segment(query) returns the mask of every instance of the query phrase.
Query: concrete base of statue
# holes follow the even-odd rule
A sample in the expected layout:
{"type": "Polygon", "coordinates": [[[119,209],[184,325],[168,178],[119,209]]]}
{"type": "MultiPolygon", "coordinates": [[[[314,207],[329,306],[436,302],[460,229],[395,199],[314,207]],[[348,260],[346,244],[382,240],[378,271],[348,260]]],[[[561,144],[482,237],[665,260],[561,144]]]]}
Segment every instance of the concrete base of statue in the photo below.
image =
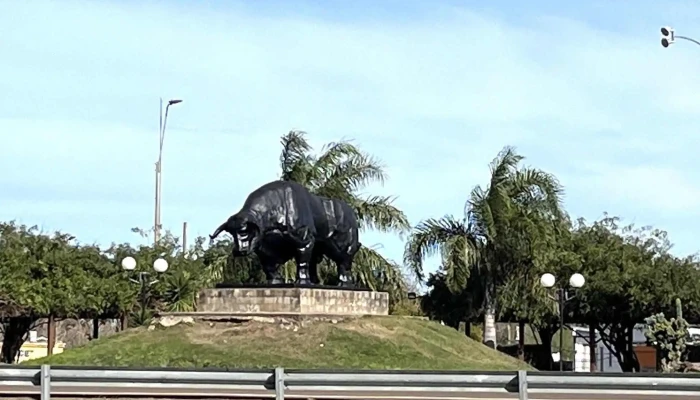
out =
{"type": "Polygon", "coordinates": [[[329,286],[298,286],[290,285],[260,286],[256,287],[246,286],[240,286],[220,287],[202,290],[198,293],[196,314],[239,316],[362,316],[369,315],[378,316],[389,315],[389,293],[329,286]]]}

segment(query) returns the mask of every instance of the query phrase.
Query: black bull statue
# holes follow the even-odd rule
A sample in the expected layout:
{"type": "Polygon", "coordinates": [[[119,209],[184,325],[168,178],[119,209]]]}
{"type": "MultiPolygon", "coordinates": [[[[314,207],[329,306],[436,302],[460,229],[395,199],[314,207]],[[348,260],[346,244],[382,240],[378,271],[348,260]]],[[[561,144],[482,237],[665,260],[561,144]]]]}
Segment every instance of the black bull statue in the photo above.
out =
{"type": "Polygon", "coordinates": [[[296,284],[319,283],[317,265],[326,256],[336,264],[341,287],[353,285],[351,274],[353,260],[360,247],[357,216],[348,204],[342,201],[314,195],[299,183],[284,181],[273,181],[262,186],[250,194],[239,212],[231,216],[209,237],[213,240],[222,232],[227,232],[233,236],[233,256],[248,256],[254,253],[258,256],[269,284],[283,284],[278,267],[293,258],[297,264],[296,284]]]}

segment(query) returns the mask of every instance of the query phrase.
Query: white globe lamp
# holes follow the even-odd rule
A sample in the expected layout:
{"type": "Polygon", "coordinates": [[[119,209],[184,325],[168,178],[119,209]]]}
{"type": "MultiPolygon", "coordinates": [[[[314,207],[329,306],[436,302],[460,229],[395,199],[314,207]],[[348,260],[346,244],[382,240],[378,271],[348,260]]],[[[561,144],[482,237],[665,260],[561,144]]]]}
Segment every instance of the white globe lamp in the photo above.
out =
{"type": "Polygon", "coordinates": [[[585,283],[585,279],[583,275],[579,273],[574,273],[570,278],[569,283],[571,287],[576,288],[581,288],[585,283]]]}
{"type": "Polygon", "coordinates": [[[121,265],[124,270],[131,271],[135,269],[137,264],[136,260],[133,257],[130,256],[126,257],[121,261],[121,265]]]}
{"type": "Polygon", "coordinates": [[[554,275],[550,273],[546,273],[541,276],[540,282],[542,286],[546,288],[550,288],[554,286],[556,279],[554,275]]]}
{"type": "Polygon", "coordinates": [[[153,268],[156,272],[161,273],[165,272],[168,268],[168,262],[164,259],[162,258],[158,258],[160,259],[155,260],[153,264],[153,268]]]}

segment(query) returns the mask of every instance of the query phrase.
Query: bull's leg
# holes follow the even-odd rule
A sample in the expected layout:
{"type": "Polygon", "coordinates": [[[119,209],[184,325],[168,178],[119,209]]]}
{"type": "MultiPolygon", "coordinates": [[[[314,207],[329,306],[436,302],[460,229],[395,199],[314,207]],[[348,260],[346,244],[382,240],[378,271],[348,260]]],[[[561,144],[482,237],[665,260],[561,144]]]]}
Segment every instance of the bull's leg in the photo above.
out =
{"type": "Polygon", "coordinates": [[[360,246],[356,237],[351,234],[338,235],[332,243],[333,260],[336,264],[339,281],[339,286],[344,287],[355,287],[352,275],[352,266],[355,256],[359,250],[360,246]]]}
{"type": "Polygon", "coordinates": [[[261,263],[264,272],[266,277],[267,283],[271,285],[276,285],[283,284],[284,282],[279,272],[279,265],[273,258],[263,255],[259,255],[258,257],[261,263]]]}
{"type": "Polygon", "coordinates": [[[354,282],[351,271],[352,268],[353,256],[347,256],[343,258],[343,259],[336,263],[339,280],[339,287],[355,287],[354,282]]]}
{"type": "Polygon", "coordinates": [[[308,285],[311,283],[309,269],[313,254],[313,250],[314,244],[312,240],[306,247],[297,249],[295,260],[297,265],[296,276],[297,276],[296,283],[302,285],[308,285]]]}
{"type": "Polygon", "coordinates": [[[314,250],[315,239],[311,231],[308,227],[302,227],[286,235],[296,248],[295,252],[296,270],[296,284],[307,285],[311,284],[309,269],[314,250]]]}

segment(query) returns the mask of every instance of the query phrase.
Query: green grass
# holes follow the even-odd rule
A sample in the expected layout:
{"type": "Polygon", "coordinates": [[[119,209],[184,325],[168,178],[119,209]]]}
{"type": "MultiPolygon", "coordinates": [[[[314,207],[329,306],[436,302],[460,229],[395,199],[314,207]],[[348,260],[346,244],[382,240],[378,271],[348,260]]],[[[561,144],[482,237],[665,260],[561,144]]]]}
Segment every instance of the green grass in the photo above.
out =
{"type": "Polygon", "coordinates": [[[278,366],[290,368],[404,369],[457,370],[505,370],[532,369],[528,365],[476,342],[454,330],[434,322],[411,318],[389,317],[367,317],[337,323],[315,322],[293,329],[286,329],[277,324],[254,322],[239,324],[211,324],[200,322],[191,326],[182,325],[152,330],[140,328],[92,341],[85,346],[67,350],[60,354],[23,363],[29,365],[41,364],[83,366],[179,367],[268,368],[278,366]]]}

